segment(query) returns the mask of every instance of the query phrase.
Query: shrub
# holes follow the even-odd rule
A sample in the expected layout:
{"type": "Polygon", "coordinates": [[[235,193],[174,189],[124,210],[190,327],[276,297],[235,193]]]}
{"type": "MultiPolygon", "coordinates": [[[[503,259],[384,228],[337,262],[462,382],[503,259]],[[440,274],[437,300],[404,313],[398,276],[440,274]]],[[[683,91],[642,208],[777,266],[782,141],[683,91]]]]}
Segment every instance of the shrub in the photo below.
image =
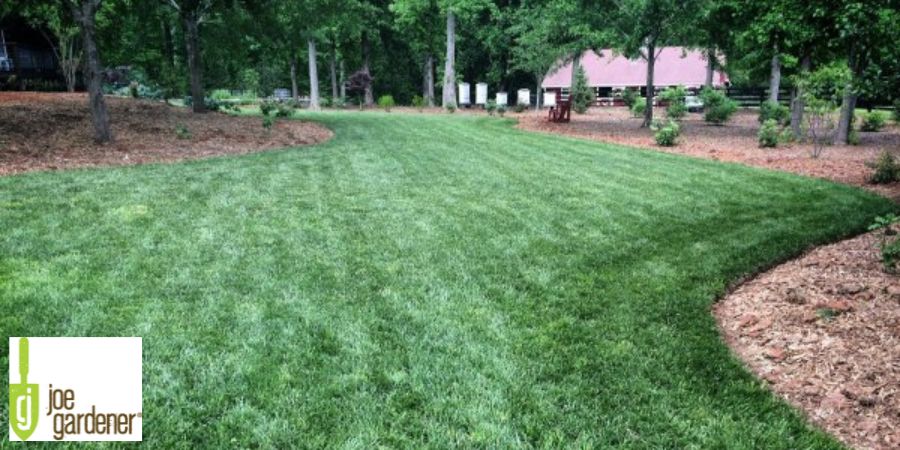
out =
{"type": "Polygon", "coordinates": [[[883,265],[885,270],[891,273],[895,273],[900,266],[900,238],[896,237],[897,233],[892,228],[894,224],[900,223],[900,218],[893,214],[889,214],[886,216],[880,216],[876,218],[874,223],[869,227],[869,231],[883,230],[879,243],[883,265]]]}
{"type": "Polygon", "coordinates": [[[587,110],[593,100],[594,95],[592,90],[588,85],[586,74],[582,66],[579,66],[576,75],[575,83],[572,90],[572,109],[579,114],[584,114],[587,110]]]}
{"type": "Polygon", "coordinates": [[[277,117],[290,117],[294,114],[295,110],[295,106],[293,101],[284,102],[278,103],[276,108],[275,115],[277,117]]]}
{"type": "Polygon", "coordinates": [[[456,105],[454,103],[450,103],[444,108],[446,109],[448,113],[455,113],[456,109],[456,105]]]}
{"type": "Polygon", "coordinates": [[[214,89],[210,94],[210,98],[221,101],[226,100],[233,98],[233,96],[229,90],[223,89],[214,89]]]}
{"type": "Polygon", "coordinates": [[[186,140],[192,138],[192,134],[185,124],[178,124],[175,129],[175,133],[177,138],[186,140]]]}
{"type": "Polygon", "coordinates": [[[825,146],[833,143],[836,129],[834,117],[834,113],[840,103],[847,88],[852,78],[852,74],[845,64],[834,63],[830,65],[824,66],[811,73],[803,73],[795,78],[795,85],[803,92],[802,99],[805,103],[805,109],[804,118],[809,137],[812,143],[811,157],[818,158],[824,150],[825,146]]]}
{"type": "Polygon", "coordinates": [[[139,89],[140,85],[137,81],[133,81],[129,83],[129,92],[132,98],[140,98],[140,94],[139,89]]]}
{"type": "Polygon", "coordinates": [[[517,103],[514,107],[513,111],[517,113],[521,113],[523,112],[527,109],[527,105],[519,103],[517,103]]]}
{"type": "Polygon", "coordinates": [[[774,119],[768,119],[761,126],[758,133],[758,139],[759,147],[766,148],[774,148],[778,146],[780,132],[778,122],[774,119]]]}
{"type": "Polygon", "coordinates": [[[643,116],[645,111],[646,105],[646,99],[643,97],[636,97],[635,101],[630,107],[631,112],[634,117],[639,117],[643,116]]]}
{"type": "Polygon", "coordinates": [[[378,98],[377,105],[382,108],[387,112],[391,112],[391,108],[395,106],[395,102],[394,98],[390,95],[384,95],[378,98]]]}
{"type": "Polygon", "coordinates": [[[670,120],[666,123],[664,123],[657,121],[652,124],[651,129],[655,132],[654,137],[658,145],[663,146],[673,146],[677,144],[677,139],[680,134],[680,128],[677,122],[670,120]]]}
{"type": "Polygon", "coordinates": [[[731,117],[737,110],[737,103],[726,97],[722,91],[708,88],[704,88],[701,93],[701,97],[703,101],[705,110],[704,119],[706,122],[716,125],[721,125],[729,121],[731,117]]]}
{"type": "Polygon", "coordinates": [[[485,106],[486,111],[487,111],[490,116],[493,116],[497,109],[496,101],[492,100],[488,100],[485,106]]]}
{"type": "Polygon", "coordinates": [[[274,102],[269,100],[265,100],[259,103],[259,108],[261,112],[264,116],[268,116],[269,114],[277,109],[277,104],[274,102]]]}
{"type": "Polygon", "coordinates": [[[627,88],[621,93],[621,97],[626,107],[631,109],[638,100],[640,98],[637,91],[627,88]]]}
{"type": "Polygon", "coordinates": [[[760,107],[760,113],[758,119],[760,124],[762,124],[769,120],[773,120],[780,125],[786,125],[790,123],[790,109],[786,106],[779,104],[781,103],[770,101],[764,101],[760,107]]]}
{"type": "Polygon", "coordinates": [[[673,88],[668,88],[662,91],[659,95],[660,99],[667,102],[666,114],[669,119],[676,120],[680,120],[687,112],[687,108],[684,101],[687,94],[686,90],[681,86],[673,88]]]}
{"type": "Polygon", "coordinates": [[[267,115],[263,117],[262,122],[262,127],[268,132],[274,126],[275,120],[273,117],[267,115]]]}
{"type": "Polygon", "coordinates": [[[893,106],[893,119],[895,123],[900,123],[900,99],[894,101],[893,106]]]}
{"type": "Polygon", "coordinates": [[[872,132],[877,132],[884,128],[887,120],[885,113],[878,111],[873,111],[862,116],[861,131],[872,132]]]}
{"type": "Polygon", "coordinates": [[[890,152],[886,150],[881,153],[879,158],[875,163],[870,165],[874,170],[874,172],[869,181],[874,184],[884,184],[896,181],[900,181],[900,163],[897,162],[890,152]]]}
{"type": "Polygon", "coordinates": [[[413,97],[411,102],[412,106],[421,111],[424,109],[426,103],[424,98],[421,96],[417,95],[413,96],[413,97]]]}
{"type": "Polygon", "coordinates": [[[497,106],[497,112],[500,117],[503,117],[507,111],[507,107],[504,105],[501,105],[497,106]]]}

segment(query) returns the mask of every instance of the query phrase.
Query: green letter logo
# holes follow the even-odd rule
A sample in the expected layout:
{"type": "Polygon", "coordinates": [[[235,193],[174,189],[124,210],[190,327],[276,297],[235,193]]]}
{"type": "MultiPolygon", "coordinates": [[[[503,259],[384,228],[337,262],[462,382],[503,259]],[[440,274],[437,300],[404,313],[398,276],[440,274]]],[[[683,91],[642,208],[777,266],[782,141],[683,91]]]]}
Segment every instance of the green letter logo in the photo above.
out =
{"type": "Polygon", "coordinates": [[[38,384],[27,384],[27,379],[29,368],[29,346],[27,338],[19,338],[19,362],[20,384],[13,384],[10,379],[9,394],[9,414],[11,427],[17,436],[24,441],[28,439],[36,429],[39,413],[38,384]]]}

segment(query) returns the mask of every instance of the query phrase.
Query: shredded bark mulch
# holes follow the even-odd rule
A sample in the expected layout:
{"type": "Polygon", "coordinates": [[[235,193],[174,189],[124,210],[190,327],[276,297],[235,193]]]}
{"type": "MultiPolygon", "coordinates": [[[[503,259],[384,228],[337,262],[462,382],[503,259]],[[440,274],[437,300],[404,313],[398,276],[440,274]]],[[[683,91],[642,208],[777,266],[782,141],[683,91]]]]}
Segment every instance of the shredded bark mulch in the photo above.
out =
{"type": "Polygon", "coordinates": [[[154,162],[170,162],[230,154],[242,154],[271,149],[316,144],[332,137],[331,131],[320,125],[296,120],[278,120],[270,130],[264,130],[260,117],[241,117],[220,113],[192,114],[188,109],[171,106],[159,101],[106,97],[115,141],[100,146],[94,143],[86,94],[0,92],[0,176],[31,171],[65,169],[77,167],[127,165],[154,162]],[[177,129],[187,130],[180,137],[177,129]]]}
{"type": "MultiPolygon", "coordinates": [[[[823,155],[816,159],[810,157],[812,145],[796,143],[772,149],[759,148],[757,140],[758,124],[756,111],[740,110],[729,123],[723,126],[706,125],[700,114],[688,114],[682,122],[682,134],[676,147],[663,147],[656,145],[651,130],[640,127],[641,119],[635,118],[624,108],[600,107],[589,109],[586,115],[573,114],[571,123],[551,123],[547,121],[546,112],[509,115],[518,118],[520,129],[573,136],[716,160],[738,163],[826,179],[865,188],[900,202],[900,183],[885,185],[873,185],[868,182],[874,169],[866,165],[875,161],[883,150],[888,150],[900,159],[900,127],[893,123],[880,132],[860,132],[860,146],[837,145],[826,147],[823,155]]],[[[655,114],[664,115],[664,109],[659,109],[655,114]]]]}
{"type": "Polygon", "coordinates": [[[715,305],[713,311],[725,340],[736,354],[777,393],[807,414],[808,418],[850,446],[862,449],[900,449],[900,277],[886,273],[883,269],[877,245],[884,231],[876,231],[834,244],[814,249],[804,256],[775,268],[742,285],[715,305]]]}

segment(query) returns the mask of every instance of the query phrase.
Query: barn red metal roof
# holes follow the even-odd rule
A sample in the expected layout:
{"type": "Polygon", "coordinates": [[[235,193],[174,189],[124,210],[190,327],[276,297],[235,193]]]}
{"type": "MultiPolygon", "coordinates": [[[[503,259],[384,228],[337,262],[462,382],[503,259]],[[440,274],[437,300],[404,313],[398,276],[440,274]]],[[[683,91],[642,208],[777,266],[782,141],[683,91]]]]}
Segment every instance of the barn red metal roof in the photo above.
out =
{"type": "MultiPolygon", "coordinates": [[[[581,59],[581,64],[584,68],[588,79],[588,85],[592,87],[629,87],[645,86],[646,80],[647,62],[641,58],[630,60],[608,49],[600,50],[600,55],[591,50],[584,52],[581,59]]],[[[707,60],[703,52],[679,47],[664,47],[660,52],[655,65],[654,86],[666,86],[681,85],[687,87],[701,87],[705,82],[707,60]]],[[[572,63],[569,62],[549,73],[542,84],[543,88],[569,88],[571,80],[572,63]]],[[[712,81],[715,86],[721,86],[729,80],[724,72],[716,70],[712,81]]]]}

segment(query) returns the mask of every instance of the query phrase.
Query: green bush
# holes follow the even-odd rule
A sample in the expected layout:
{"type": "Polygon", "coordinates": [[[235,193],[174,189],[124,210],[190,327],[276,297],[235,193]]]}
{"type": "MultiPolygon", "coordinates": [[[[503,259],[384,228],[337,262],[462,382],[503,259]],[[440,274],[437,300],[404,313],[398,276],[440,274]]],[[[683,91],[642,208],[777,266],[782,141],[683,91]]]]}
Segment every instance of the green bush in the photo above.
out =
{"type": "Polygon", "coordinates": [[[716,125],[721,125],[729,121],[732,116],[737,110],[737,103],[726,97],[722,91],[708,88],[704,88],[701,95],[704,105],[705,114],[704,115],[704,120],[709,123],[716,125]]]}
{"type": "Polygon", "coordinates": [[[377,102],[378,106],[385,110],[386,112],[390,112],[393,107],[395,106],[395,102],[394,98],[390,95],[384,95],[379,98],[377,102]]]}
{"type": "Polygon", "coordinates": [[[780,131],[778,123],[775,119],[768,119],[761,126],[758,133],[758,139],[759,147],[766,148],[774,148],[778,146],[780,131]]]}
{"type": "Polygon", "coordinates": [[[274,126],[275,120],[276,119],[272,117],[267,115],[263,117],[262,122],[262,127],[268,132],[274,126]]]}
{"type": "Polygon", "coordinates": [[[681,120],[687,112],[687,108],[684,101],[687,94],[686,90],[683,87],[679,86],[680,87],[668,88],[662,91],[659,95],[660,99],[667,102],[666,114],[669,119],[676,120],[681,120]]]}
{"type": "Polygon", "coordinates": [[[527,105],[519,103],[518,103],[513,107],[514,112],[518,113],[522,113],[523,112],[527,109],[527,105]]]}
{"type": "Polygon", "coordinates": [[[293,101],[287,101],[278,103],[276,108],[275,115],[277,117],[290,117],[294,114],[295,110],[295,106],[293,101]]]}
{"type": "Polygon", "coordinates": [[[900,238],[896,238],[897,234],[892,228],[895,224],[900,223],[900,218],[893,214],[887,214],[889,215],[876,217],[875,222],[869,226],[869,231],[884,230],[881,234],[879,245],[881,252],[882,262],[885,270],[890,273],[896,273],[900,265],[900,238]]]}
{"type": "Polygon", "coordinates": [[[773,120],[780,125],[787,125],[790,121],[790,109],[786,106],[779,104],[781,103],[770,101],[764,101],[760,107],[760,113],[758,119],[761,124],[769,120],[773,120]]]}
{"type": "Polygon", "coordinates": [[[504,105],[498,105],[497,108],[497,112],[500,117],[503,117],[507,111],[507,107],[504,105]]]}
{"type": "Polygon", "coordinates": [[[631,109],[640,97],[639,96],[638,91],[631,89],[626,88],[621,94],[621,97],[626,107],[631,109]]]}
{"type": "Polygon", "coordinates": [[[449,103],[445,108],[448,113],[455,113],[456,109],[456,105],[453,103],[449,103]]]}
{"type": "Polygon", "coordinates": [[[584,114],[592,102],[594,97],[593,90],[588,85],[586,74],[583,67],[579,66],[576,75],[575,83],[571,93],[572,97],[572,109],[579,114],[584,114]]]}
{"type": "Polygon", "coordinates": [[[887,120],[886,114],[880,111],[872,111],[863,115],[862,118],[861,131],[872,132],[877,132],[884,128],[887,120]]]}
{"type": "Polygon", "coordinates": [[[259,109],[264,116],[268,116],[269,114],[277,109],[277,105],[276,102],[268,100],[263,100],[259,105],[259,109]]]}
{"type": "Polygon", "coordinates": [[[486,103],[485,108],[489,115],[493,116],[497,109],[496,101],[492,100],[488,100],[486,103]]]}
{"type": "Polygon", "coordinates": [[[215,89],[209,94],[210,98],[221,101],[230,99],[234,97],[229,90],[223,89],[215,89]]]}
{"type": "Polygon", "coordinates": [[[424,109],[426,103],[425,100],[422,96],[416,95],[412,97],[412,101],[411,102],[412,106],[421,111],[424,109]]]}
{"type": "Polygon", "coordinates": [[[870,179],[870,182],[874,184],[885,184],[900,180],[900,165],[889,151],[885,150],[881,153],[879,159],[873,164],[869,165],[875,170],[870,179]]]}
{"type": "Polygon", "coordinates": [[[630,107],[631,112],[634,117],[643,117],[646,107],[646,99],[643,97],[636,97],[635,101],[630,107]]]}
{"type": "Polygon", "coordinates": [[[673,146],[677,144],[677,139],[680,134],[680,128],[677,122],[670,120],[666,123],[655,121],[650,128],[655,132],[654,137],[657,144],[661,146],[673,146]]]}

